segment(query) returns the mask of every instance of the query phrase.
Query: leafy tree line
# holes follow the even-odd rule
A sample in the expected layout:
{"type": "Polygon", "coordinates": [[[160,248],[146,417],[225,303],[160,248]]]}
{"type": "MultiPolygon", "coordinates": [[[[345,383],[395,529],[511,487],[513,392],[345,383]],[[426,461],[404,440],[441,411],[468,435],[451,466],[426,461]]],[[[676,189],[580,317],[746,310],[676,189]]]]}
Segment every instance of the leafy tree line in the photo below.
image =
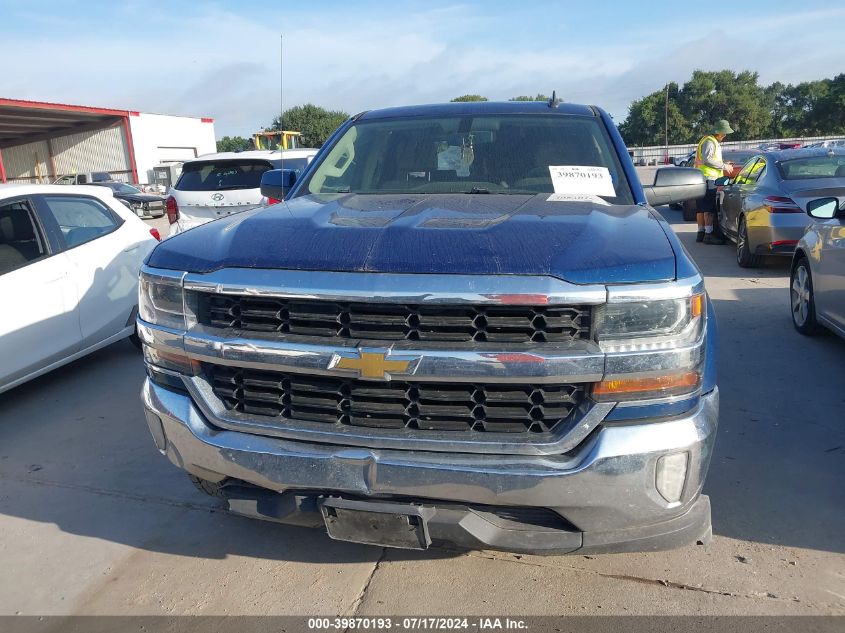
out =
{"type": "Polygon", "coordinates": [[[845,134],[845,73],[830,79],[815,80],[792,85],[777,82],[767,86],[759,86],[757,73],[749,71],[736,72],[724,70],[712,72],[695,71],[690,79],[681,86],[674,82],[631,103],[626,121],[619,125],[620,132],[628,145],[662,145],[665,141],[666,93],[668,89],[668,144],[695,143],[718,119],[727,119],[736,131],[729,140],[845,134]]]}

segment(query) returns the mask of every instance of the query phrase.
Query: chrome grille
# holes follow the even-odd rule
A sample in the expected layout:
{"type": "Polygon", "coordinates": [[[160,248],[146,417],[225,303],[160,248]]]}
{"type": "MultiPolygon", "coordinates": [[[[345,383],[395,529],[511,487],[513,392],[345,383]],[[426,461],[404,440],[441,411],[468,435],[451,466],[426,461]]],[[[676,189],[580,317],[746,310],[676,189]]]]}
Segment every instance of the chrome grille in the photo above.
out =
{"type": "Polygon", "coordinates": [[[200,324],[211,327],[238,330],[345,339],[400,340],[456,342],[564,342],[590,338],[590,306],[489,306],[449,304],[415,305],[380,303],[358,303],[197,293],[197,319],[200,324]]]}
{"type": "Polygon", "coordinates": [[[544,385],[516,385],[389,381],[381,382],[319,377],[208,364],[205,368],[206,375],[214,393],[228,409],[251,415],[357,427],[435,431],[514,433],[547,433],[568,418],[585,396],[585,386],[580,384],[544,385]]]}

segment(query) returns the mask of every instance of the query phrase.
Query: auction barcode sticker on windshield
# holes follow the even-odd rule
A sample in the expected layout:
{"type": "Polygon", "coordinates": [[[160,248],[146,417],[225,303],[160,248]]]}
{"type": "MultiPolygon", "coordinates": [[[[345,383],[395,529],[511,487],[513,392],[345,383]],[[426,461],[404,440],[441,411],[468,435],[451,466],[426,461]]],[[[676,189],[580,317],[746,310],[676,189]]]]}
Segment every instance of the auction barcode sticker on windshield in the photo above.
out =
{"type": "Polygon", "coordinates": [[[554,192],[558,194],[589,194],[607,196],[616,196],[609,170],[605,167],[593,166],[549,166],[554,192]]]}

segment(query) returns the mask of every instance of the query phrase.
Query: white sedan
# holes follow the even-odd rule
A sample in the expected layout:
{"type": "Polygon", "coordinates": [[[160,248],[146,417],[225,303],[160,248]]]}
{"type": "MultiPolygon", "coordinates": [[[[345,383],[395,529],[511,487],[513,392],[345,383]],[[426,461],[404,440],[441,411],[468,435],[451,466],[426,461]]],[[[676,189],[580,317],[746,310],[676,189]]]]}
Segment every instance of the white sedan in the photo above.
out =
{"type": "Polygon", "coordinates": [[[138,278],[140,266],[159,238],[157,230],[152,229],[114,197],[110,189],[95,186],[33,185],[1,185],[0,190],[0,393],[121,339],[133,335],[138,296],[138,278]]]}

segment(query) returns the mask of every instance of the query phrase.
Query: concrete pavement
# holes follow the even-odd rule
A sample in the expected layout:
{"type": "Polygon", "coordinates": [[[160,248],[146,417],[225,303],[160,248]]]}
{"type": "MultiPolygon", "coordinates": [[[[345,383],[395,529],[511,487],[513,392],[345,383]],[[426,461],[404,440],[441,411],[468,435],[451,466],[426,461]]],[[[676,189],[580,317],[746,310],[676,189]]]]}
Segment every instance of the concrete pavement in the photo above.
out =
{"type": "Polygon", "coordinates": [[[731,248],[694,244],[694,226],[678,222],[680,213],[662,209],[705,274],[721,330],[720,384],[722,397],[721,427],[706,489],[713,504],[714,540],[710,547],[692,546],[671,552],[598,556],[536,557],[487,552],[434,551],[415,553],[333,542],[320,531],[252,521],[218,510],[212,500],[196,492],[185,476],[156,452],[143,419],[137,393],[144,374],[140,354],[125,341],[0,396],[0,614],[569,614],[845,614],[845,342],[830,335],[806,340],[792,330],[788,305],[788,268],[780,262],[754,272],[737,268],[731,248]]]}

